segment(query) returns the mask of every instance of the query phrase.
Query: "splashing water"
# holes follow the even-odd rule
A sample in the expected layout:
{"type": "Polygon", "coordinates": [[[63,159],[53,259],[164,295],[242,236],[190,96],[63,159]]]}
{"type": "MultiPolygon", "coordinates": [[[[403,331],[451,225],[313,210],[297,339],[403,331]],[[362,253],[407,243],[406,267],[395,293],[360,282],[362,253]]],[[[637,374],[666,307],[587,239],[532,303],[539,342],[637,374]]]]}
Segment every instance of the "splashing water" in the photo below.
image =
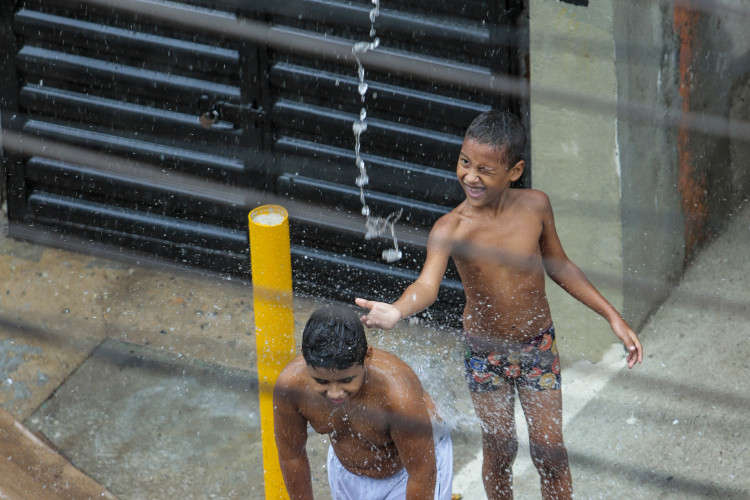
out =
{"type": "Polygon", "coordinates": [[[365,80],[365,70],[359,56],[378,47],[380,43],[379,38],[375,37],[376,31],[374,27],[375,20],[379,14],[379,0],[371,0],[374,5],[369,14],[371,25],[370,32],[371,42],[356,42],[352,48],[358,67],[358,89],[363,105],[360,111],[359,118],[353,123],[352,128],[355,138],[355,163],[360,172],[355,181],[360,190],[360,199],[362,206],[361,214],[366,217],[365,232],[365,239],[372,239],[390,231],[394,244],[394,248],[383,250],[382,259],[388,262],[395,262],[401,258],[402,254],[398,247],[398,243],[395,232],[395,224],[401,217],[403,209],[393,212],[384,218],[371,216],[369,207],[366,202],[364,188],[369,182],[365,162],[361,155],[361,134],[367,130],[367,112],[364,104],[368,86],[365,80]]]}

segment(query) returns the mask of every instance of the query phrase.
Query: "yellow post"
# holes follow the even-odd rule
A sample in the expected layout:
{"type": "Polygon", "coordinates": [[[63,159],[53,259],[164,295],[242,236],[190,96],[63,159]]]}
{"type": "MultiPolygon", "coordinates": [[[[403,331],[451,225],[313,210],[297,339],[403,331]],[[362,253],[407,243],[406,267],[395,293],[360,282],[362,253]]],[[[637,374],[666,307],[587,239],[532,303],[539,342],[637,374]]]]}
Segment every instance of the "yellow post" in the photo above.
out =
{"type": "Polygon", "coordinates": [[[248,215],[252,280],[253,288],[261,426],[266,500],[285,500],[289,498],[284,485],[280,469],[274,435],[273,408],[272,396],[274,383],[283,368],[295,355],[291,265],[288,213],[283,207],[275,205],[264,205],[251,211],[248,215]]]}

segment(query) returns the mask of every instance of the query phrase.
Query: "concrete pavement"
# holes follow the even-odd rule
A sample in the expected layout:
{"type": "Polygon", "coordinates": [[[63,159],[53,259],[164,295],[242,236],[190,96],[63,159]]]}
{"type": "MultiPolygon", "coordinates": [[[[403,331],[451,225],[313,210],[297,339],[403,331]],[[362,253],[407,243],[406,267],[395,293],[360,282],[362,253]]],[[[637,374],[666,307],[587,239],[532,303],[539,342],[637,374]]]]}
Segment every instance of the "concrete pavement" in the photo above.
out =
{"type": "MultiPolygon", "coordinates": [[[[43,432],[74,464],[120,498],[262,498],[258,432],[251,286],[199,274],[113,261],[6,239],[4,227],[0,233],[0,405],[32,429],[43,432]]],[[[563,366],[564,424],[577,498],[750,498],[748,435],[750,392],[748,305],[750,301],[750,267],[745,256],[750,245],[750,210],[747,206],[732,222],[726,233],[708,246],[689,270],[675,292],[640,333],[648,357],[631,371],[624,368],[622,347],[615,344],[602,360],[563,366]]],[[[468,500],[485,498],[481,487],[478,427],[462,377],[457,332],[404,323],[391,333],[369,332],[370,343],[400,355],[415,369],[454,427],[456,491],[468,500]]],[[[515,468],[516,499],[540,499],[537,475],[522,445],[515,468]]],[[[317,498],[328,498],[325,474],[325,439],[311,435],[310,449],[317,498]]],[[[294,296],[296,335],[319,300],[310,297],[294,296]]],[[[519,438],[526,439],[523,419],[519,414],[519,438]]],[[[603,334],[611,335],[603,322],[603,334]]]]}

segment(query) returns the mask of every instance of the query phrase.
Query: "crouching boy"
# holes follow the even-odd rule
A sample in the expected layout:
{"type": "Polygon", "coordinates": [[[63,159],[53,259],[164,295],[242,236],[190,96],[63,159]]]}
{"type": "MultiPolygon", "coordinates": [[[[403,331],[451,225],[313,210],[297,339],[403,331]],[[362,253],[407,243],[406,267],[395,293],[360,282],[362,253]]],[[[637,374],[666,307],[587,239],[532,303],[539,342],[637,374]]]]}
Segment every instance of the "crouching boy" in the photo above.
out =
{"type": "Polygon", "coordinates": [[[327,467],[330,489],[334,500],[407,499],[450,500],[452,484],[452,445],[448,429],[436,414],[436,407],[410,367],[393,354],[368,346],[363,326],[357,314],[343,307],[328,306],[313,312],[304,329],[301,355],[288,364],[279,376],[274,389],[274,415],[276,443],[285,484],[291,499],[312,499],[311,471],[306,451],[308,423],[317,432],[330,437],[327,467]]]}

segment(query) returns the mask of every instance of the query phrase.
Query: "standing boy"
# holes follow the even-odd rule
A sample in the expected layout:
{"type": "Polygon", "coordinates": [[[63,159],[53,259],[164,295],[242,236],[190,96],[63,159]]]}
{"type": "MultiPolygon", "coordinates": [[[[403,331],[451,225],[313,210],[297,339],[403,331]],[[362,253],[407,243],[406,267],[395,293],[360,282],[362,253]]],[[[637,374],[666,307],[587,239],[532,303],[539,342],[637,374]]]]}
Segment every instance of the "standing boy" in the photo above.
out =
{"type": "Polygon", "coordinates": [[[328,306],[313,312],[304,329],[301,355],[287,365],[278,378],[274,390],[274,427],[282,474],[290,499],[312,499],[311,472],[305,449],[309,424],[317,432],[330,437],[327,468],[333,500],[450,500],[452,484],[452,443],[446,426],[437,419],[434,404],[409,366],[392,354],[368,346],[362,324],[357,314],[346,308],[328,306]]]}
{"type": "Polygon", "coordinates": [[[518,448],[513,408],[516,390],[528,424],[532,459],[540,475],[543,499],[571,498],[572,481],[562,434],[562,406],[558,357],[552,320],[545,292],[545,272],[571,295],[607,319],[615,335],[622,340],[628,350],[627,363],[630,368],[642,360],[642,347],[635,333],[565,254],[555,228],[552,209],[547,195],[537,190],[510,188],[511,183],[519,179],[524,169],[525,129],[517,118],[507,113],[493,110],[479,115],[467,129],[457,165],[457,175],[466,195],[466,200],[435,223],[428,238],[427,255],[421,274],[393,304],[356,299],[356,304],[371,310],[362,320],[367,327],[391,328],[400,320],[427,307],[435,301],[449,258],[453,258],[462,281],[466,298],[463,327],[467,350],[465,358],[466,376],[475,410],[483,425],[483,481],[489,499],[512,498],[512,465],[518,448]]]}

